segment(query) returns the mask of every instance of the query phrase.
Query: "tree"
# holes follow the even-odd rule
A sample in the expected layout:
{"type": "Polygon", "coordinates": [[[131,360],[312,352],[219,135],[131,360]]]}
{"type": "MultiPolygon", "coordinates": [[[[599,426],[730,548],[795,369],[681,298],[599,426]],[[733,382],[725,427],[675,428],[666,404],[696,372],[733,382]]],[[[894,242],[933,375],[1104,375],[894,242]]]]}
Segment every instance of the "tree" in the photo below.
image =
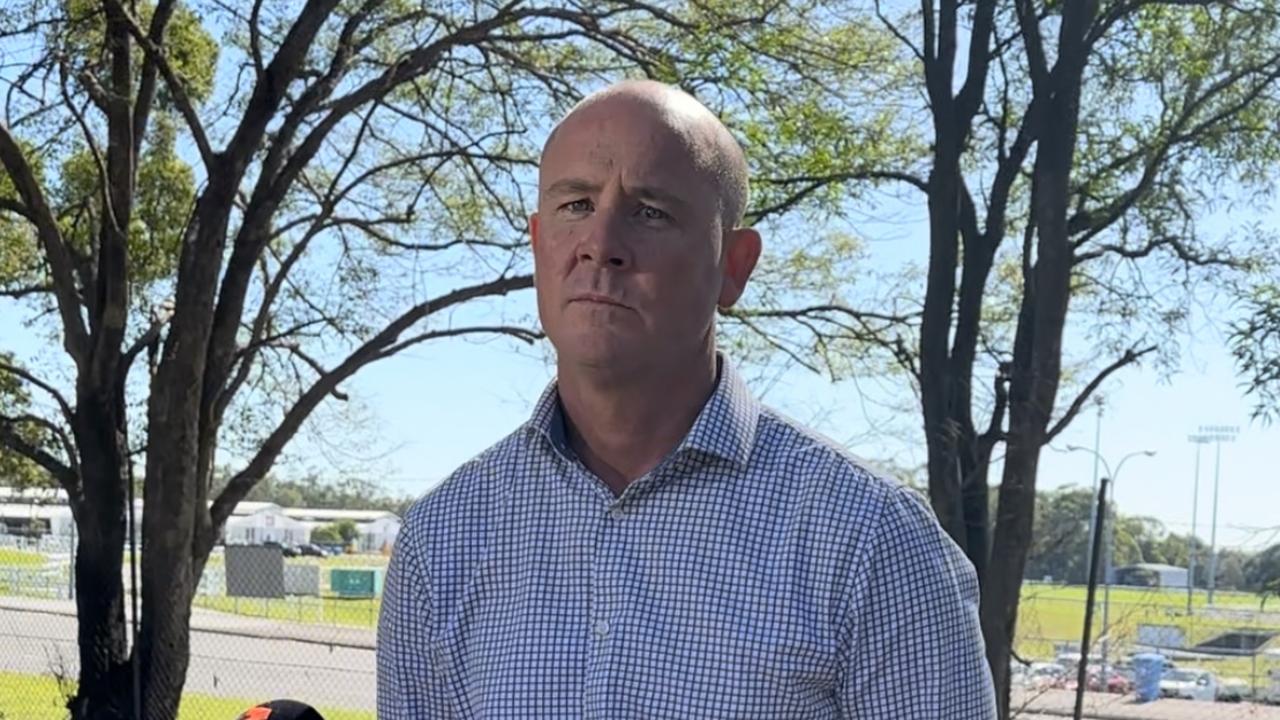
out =
{"type": "Polygon", "coordinates": [[[343,520],[334,524],[334,530],[344,543],[349,545],[359,538],[359,531],[355,523],[350,520],[343,520]]]}
{"type": "Polygon", "coordinates": [[[311,534],[311,542],[323,544],[336,544],[343,543],[344,539],[335,525],[331,524],[316,527],[311,534]]]}
{"type": "Polygon", "coordinates": [[[974,562],[982,586],[982,620],[990,663],[999,689],[1002,716],[1008,716],[1008,662],[1035,513],[1035,481],[1041,449],[1064,430],[1108,377],[1146,358],[1171,363],[1188,316],[1188,299],[1203,282],[1221,289],[1257,270],[1258,242],[1206,236],[1196,219],[1215,199],[1236,191],[1266,194],[1270,166],[1280,149],[1266,119],[1276,116],[1280,62],[1275,3],[1165,0],[1090,0],[1075,2],[927,0],[916,6],[876,1],[880,18],[919,72],[900,100],[908,108],[919,95],[928,121],[927,153],[915,164],[882,173],[920,194],[927,209],[929,254],[922,300],[902,278],[893,278],[872,312],[837,296],[844,286],[837,279],[827,301],[768,312],[783,322],[763,331],[784,347],[781,337],[810,336],[814,365],[847,372],[842,356],[882,358],[859,366],[874,372],[895,365],[916,390],[927,452],[929,493],[940,522],[974,562]],[[989,468],[997,446],[1005,457],[994,520],[988,513],[989,468]],[[1072,336],[1089,342],[1078,356],[1063,351],[1070,316],[1077,320],[1072,336]]]}
{"type": "Polygon", "coordinates": [[[1244,564],[1243,571],[1244,578],[1243,589],[1258,593],[1265,604],[1267,597],[1280,595],[1280,543],[1270,546],[1247,559],[1244,564]]]}
{"type": "MultiPolygon", "coordinates": [[[[1241,318],[1232,323],[1229,338],[1230,347],[1240,373],[1245,377],[1244,385],[1246,393],[1256,398],[1253,417],[1266,421],[1274,420],[1280,412],[1280,282],[1254,285],[1239,292],[1243,299],[1244,311],[1241,318]]],[[[1273,259],[1267,264],[1273,273],[1278,264],[1273,259]]]]}
{"type": "Polygon", "coordinates": [[[1036,503],[1035,532],[1029,552],[1025,577],[1036,580],[1050,575],[1056,581],[1077,584],[1087,581],[1089,526],[1093,500],[1092,493],[1087,489],[1074,488],[1042,494],[1036,503]]]}
{"type": "MultiPolygon", "coordinates": [[[[314,475],[308,475],[296,480],[289,480],[268,476],[254,486],[245,499],[254,502],[271,502],[284,507],[356,510],[380,510],[392,512],[402,516],[415,499],[407,496],[392,496],[376,483],[362,478],[346,478],[334,481],[325,481],[314,475]]],[[[214,490],[219,492],[229,479],[229,474],[223,472],[220,477],[215,477],[214,490]]]]}
{"type": "Polygon", "coordinates": [[[190,600],[220,528],[322,403],[346,400],[345,383],[363,368],[428,340],[498,335],[533,342],[539,334],[524,318],[504,318],[499,299],[532,286],[522,238],[539,131],[588,89],[627,73],[676,80],[701,93],[754,143],[753,163],[766,172],[756,218],[819,204],[841,188],[838,180],[806,181],[804,176],[872,177],[876,169],[821,145],[835,138],[849,152],[893,138],[893,128],[872,121],[880,110],[862,80],[895,65],[859,18],[830,13],[818,2],[524,4],[488,2],[428,7],[399,0],[314,0],[288,5],[102,0],[31,0],[5,11],[5,46],[28,48],[3,71],[8,100],[0,130],[0,292],[63,349],[62,365],[20,357],[0,362],[0,377],[40,404],[29,413],[4,398],[0,445],[49,473],[67,491],[81,541],[75,567],[81,677],[69,706],[74,718],[174,718],[188,664],[190,600]],[[127,499],[140,482],[144,503],[140,610],[129,646],[121,574],[127,499]],[[244,459],[222,487],[213,487],[214,468],[225,455],[244,459]],[[223,66],[238,74],[219,81],[213,72],[223,66]]]}

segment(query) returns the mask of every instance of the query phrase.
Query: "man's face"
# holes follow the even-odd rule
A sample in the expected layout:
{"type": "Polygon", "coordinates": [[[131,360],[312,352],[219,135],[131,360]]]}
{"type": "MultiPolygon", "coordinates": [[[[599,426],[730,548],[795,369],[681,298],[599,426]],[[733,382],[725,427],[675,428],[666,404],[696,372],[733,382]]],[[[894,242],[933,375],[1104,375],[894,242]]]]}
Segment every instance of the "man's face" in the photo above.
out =
{"type": "Polygon", "coordinates": [[[612,98],[584,108],[565,121],[544,154],[540,172],[538,211],[531,223],[537,297],[542,324],[562,360],[585,366],[618,369],[647,366],[666,358],[689,358],[710,341],[717,301],[730,305],[738,293],[724,302],[725,269],[721,259],[723,234],[716,180],[695,165],[688,142],[652,108],[625,98],[612,98]]]}

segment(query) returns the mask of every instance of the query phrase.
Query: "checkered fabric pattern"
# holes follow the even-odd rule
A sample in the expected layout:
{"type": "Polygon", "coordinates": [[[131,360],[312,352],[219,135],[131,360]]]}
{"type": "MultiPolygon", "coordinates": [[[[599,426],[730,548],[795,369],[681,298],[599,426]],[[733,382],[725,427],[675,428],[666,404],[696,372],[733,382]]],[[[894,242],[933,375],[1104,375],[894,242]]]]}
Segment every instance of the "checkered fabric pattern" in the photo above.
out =
{"type": "Polygon", "coordinates": [[[569,451],[554,383],[543,395],[528,423],[454,473],[410,510],[388,570],[378,636],[378,708],[380,720],[536,718],[696,718],[989,720],[997,716],[979,628],[976,581],[971,565],[942,531],[920,494],[876,476],[830,442],[759,405],[724,358],[719,383],[684,441],[660,465],[616,496],[569,451]]]}

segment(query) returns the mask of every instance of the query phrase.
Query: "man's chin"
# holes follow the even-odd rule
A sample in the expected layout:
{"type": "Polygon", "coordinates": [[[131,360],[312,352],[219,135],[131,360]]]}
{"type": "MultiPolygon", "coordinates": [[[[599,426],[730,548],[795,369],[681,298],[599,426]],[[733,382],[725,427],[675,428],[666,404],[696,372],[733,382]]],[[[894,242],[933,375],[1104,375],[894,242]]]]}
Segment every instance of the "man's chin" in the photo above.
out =
{"type": "Polygon", "coordinates": [[[608,372],[606,371],[620,372],[629,370],[645,365],[647,354],[642,349],[642,343],[625,342],[618,339],[613,341],[596,338],[590,341],[578,343],[565,343],[557,347],[558,364],[562,367],[573,367],[591,371],[608,372]]]}

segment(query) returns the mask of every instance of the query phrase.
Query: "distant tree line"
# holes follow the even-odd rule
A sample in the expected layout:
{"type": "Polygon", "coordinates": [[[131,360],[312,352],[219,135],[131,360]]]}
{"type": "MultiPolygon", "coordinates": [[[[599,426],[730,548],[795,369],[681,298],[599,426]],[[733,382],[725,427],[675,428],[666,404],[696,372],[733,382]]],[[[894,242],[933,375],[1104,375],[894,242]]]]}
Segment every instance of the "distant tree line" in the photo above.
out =
{"type": "MultiPolygon", "coordinates": [[[[387,492],[382,486],[368,479],[351,477],[328,481],[314,474],[295,479],[286,479],[270,476],[266,477],[249,492],[244,500],[258,502],[271,502],[284,507],[302,507],[320,509],[377,510],[393,512],[402,517],[416,498],[408,495],[397,495],[387,492]]],[[[214,483],[226,482],[221,472],[214,483]]]]}
{"type": "MultiPolygon", "coordinates": [[[[1032,581],[1052,577],[1055,581],[1077,584],[1086,583],[1088,566],[1089,519],[1092,513],[1091,493],[1087,488],[1067,488],[1040,493],[1037,500],[1032,543],[1024,577],[1032,581]]],[[[1189,555],[1193,548],[1197,558],[1194,581],[1196,587],[1208,586],[1209,543],[1188,533],[1170,532],[1159,520],[1117,512],[1114,530],[1114,567],[1141,563],[1166,564],[1185,568],[1189,566],[1189,555]]],[[[1275,543],[1261,551],[1252,553],[1238,548],[1218,547],[1216,587],[1221,589],[1274,594],[1280,589],[1280,543],[1275,543]]]]}

